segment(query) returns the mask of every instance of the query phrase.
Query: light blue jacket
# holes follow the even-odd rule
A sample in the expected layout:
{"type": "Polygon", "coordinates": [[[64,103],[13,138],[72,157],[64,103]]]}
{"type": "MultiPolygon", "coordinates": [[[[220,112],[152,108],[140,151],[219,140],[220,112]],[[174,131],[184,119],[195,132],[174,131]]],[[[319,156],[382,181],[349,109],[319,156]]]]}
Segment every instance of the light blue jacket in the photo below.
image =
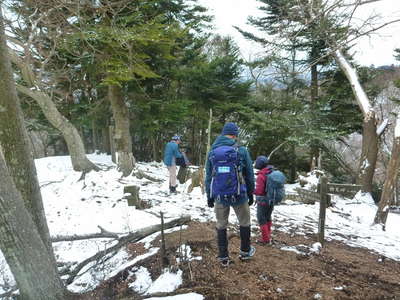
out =
{"type": "Polygon", "coordinates": [[[175,159],[178,158],[182,157],[182,153],[179,151],[179,147],[178,144],[172,141],[171,141],[166,144],[164,152],[164,164],[167,166],[175,165],[175,159]]]}

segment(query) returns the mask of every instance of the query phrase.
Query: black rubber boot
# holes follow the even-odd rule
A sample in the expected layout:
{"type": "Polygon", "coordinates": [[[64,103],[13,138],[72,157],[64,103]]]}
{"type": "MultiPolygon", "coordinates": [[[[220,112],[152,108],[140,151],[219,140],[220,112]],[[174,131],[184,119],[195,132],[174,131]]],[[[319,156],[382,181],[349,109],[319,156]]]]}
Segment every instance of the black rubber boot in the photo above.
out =
{"type": "Polygon", "coordinates": [[[254,255],[256,251],[256,248],[250,245],[250,226],[246,227],[241,226],[240,229],[241,245],[239,257],[242,260],[246,260],[251,259],[254,255]]]}
{"type": "Polygon", "coordinates": [[[241,245],[240,250],[243,252],[249,252],[250,250],[250,226],[245,226],[247,227],[241,226],[240,227],[240,231],[241,245]]]}
{"type": "Polygon", "coordinates": [[[218,253],[218,258],[222,259],[227,258],[229,257],[228,252],[228,244],[227,233],[227,229],[217,229],[217,235],[218,253]]]}

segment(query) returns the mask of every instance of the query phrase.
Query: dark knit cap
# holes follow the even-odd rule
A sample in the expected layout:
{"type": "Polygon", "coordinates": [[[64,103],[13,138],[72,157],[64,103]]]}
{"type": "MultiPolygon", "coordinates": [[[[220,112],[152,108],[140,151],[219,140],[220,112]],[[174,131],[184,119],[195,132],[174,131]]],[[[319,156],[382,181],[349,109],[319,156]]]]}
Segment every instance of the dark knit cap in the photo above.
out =
{"type": "Polygon", "coordinates": [[[269,161],[269,159],[265,156],[258,156],[255,162],[255,168],[259,170],[260,170],[264,168],[268,165],[269,161]]]}
{"type": "Polygon", "coordinates": [[[225,124],[222,130],[222,135],[231,135],[238,136],[239,130],[238,126],[234,123],[233,122],[229,122],[225,124]]]}

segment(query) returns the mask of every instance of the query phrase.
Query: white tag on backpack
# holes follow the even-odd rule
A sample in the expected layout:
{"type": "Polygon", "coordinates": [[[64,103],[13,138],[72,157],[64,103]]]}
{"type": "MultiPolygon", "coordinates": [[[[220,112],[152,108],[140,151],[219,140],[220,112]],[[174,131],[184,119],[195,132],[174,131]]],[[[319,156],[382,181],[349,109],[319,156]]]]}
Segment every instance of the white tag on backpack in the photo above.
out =
{"type": "Polygon", "coordinates": [[[228,166],[221,166],[219,167],[218,168],[218,173],[229,173],[230,171],[230,167],[228,166]]]}

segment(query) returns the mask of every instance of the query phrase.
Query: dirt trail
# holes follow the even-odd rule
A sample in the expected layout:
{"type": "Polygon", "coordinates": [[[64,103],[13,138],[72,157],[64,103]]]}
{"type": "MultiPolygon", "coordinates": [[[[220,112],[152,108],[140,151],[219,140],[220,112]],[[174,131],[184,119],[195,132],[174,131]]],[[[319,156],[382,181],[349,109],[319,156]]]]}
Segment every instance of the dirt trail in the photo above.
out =
{"type": "MultiPolygon", "coordinates": [[[[169,234],[166,239],[170,263],[175,264],[176,250],[181,243],[190,245],[194,256],[202,256],[203,260],[180,264],[184,271],[184,284],[172,294],[179,294],[193,291],[204,295],[206,299],[380,299],[400,299],[400,263],[373,253],[367,249],[353,248],[338,242],[327,242],[320,254],[316,254],[309,251],[315,240],[314,236],[293,236],[280,232],[273,232],[275,244],[271,246],[260,246],[256,245],[257,251],[253,260],[244,262],[238,260],[239,238],[234,229],[230,230],[229,240],[230,255],[236,262],[227,268],[222,268],[216,261],[216,246],[214,228],[214,224],[198,223],[191,223],[188,229],[169,234]],[[302,244],[309,247],[297,247],[303,254],[281,250],[285,246],[297,246],[302,244]]],[[[86,295],[85,299],[143,299],[140,295],[134,294],[128,287],[128,270],[125,270],[111,280],[105,283],[93,293],[86,295]]],[[[159,256],[153,256],[140,263],[149,269],[154,280],[160,273],[160,267],[159,256]]],[[[137,255],[144,251],[140,244],[130,245],[131,255],[137,255]]],[[[133,275],[129,281],[135,280],[133,275]]]]}

